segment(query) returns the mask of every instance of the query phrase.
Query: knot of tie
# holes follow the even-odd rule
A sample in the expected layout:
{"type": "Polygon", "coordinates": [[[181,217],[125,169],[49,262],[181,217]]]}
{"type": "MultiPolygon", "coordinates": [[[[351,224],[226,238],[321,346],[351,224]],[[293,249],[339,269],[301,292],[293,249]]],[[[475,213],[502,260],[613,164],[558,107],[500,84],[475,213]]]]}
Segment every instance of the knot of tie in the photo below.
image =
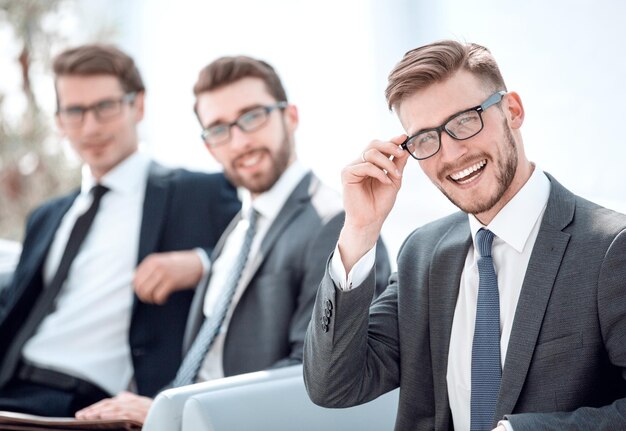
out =
{"type": "Polygon", "coordinates": [[[107,193],[110,189],[107,187],[101,184],[97,184],[91,189],[91,193],[92,193],[94,197],[94,201],[99,201],[105,193],[107,193]]]}
{"type": "Polygon", "coordinates": [[[494,233],[487,229],[481,228],[476,234],[476,245],[479,253],[481,257],[490,257],[491,255],[492,244],[494,237],[494,233]]]}

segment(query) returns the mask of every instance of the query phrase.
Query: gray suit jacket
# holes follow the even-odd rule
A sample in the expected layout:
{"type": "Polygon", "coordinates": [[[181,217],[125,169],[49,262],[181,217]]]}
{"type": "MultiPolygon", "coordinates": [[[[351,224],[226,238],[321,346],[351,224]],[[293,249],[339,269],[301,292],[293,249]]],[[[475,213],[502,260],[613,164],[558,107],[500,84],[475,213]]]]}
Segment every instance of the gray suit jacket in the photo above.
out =
{"type": "MultiPolygon", "coordinates": [[[[325,186],[312,174],[307,174],[295,188],[269,229],[261,244],[259,253],[251,258],[253,274],[236,306],[229,324],[224,345],[223,368],[226,376],[256,371],[272,367],[286,366],[302,362],[304,337],[310,318],[317,288],[324,274],[327,258],[334,248],[343,223],[344,213],[339,195],[325,186]]],[[[189,349],[204,320],[203,307],[207,285],[202,289],[198,289],[194,297],[185,335],[185,352],[189,349]]],[[[383,291],[390,271],[388,257],[384,247],[376,262],[384,278],[377,289],[383,291]]],[[[221,238],[212,256],[213,262],[220,254],[224,244],[240,217],[236,217],[221,238]]]]}
{"type": "MultiPolygon", "coordinates": [[[[607,210],[574,195],[550,177],[551,192],[523,284],[511,333],[496,410],[496,420],[507,417],[516,431],[626,429],[626,216],[607,210]]],[[[467,214],[457,213],[416,230],[405,242],[398,256],[398,273],[393,275],[386,290],[367,311],[372,290],[372,276],[355,290],[340,292],[327,275],[321,284],[314,312],[332,307],[332,316],[326,333],[315,320],[309,326],[305,347],[304,369],[307,388],[314,403],[332,407],[341,407],[364,403],[400,385],[400,397],[396,425],[397,430],[449,430],[453,428],[446,383],[449,341],[462,270],[471,240],[467,214]]]]}

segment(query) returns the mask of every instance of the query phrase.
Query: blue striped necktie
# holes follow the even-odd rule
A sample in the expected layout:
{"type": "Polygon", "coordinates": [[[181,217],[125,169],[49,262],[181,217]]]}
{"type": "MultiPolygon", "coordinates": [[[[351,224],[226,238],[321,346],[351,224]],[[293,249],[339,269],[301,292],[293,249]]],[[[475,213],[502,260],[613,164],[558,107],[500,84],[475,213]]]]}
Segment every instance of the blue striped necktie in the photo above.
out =
{"type": "Polygon", "coordinates": [[[212,314],[203,323],[193,343],[183,361],[171,386],[178,387],[195,383],[198,373],[205,358],[219,331],[230,306],[233,297],[246,264],[256,230],[256,224],[258,216],[258,212],[252,208],[249,220],[249,225],[244,238],[242,246],[235,262],[230,276],[225,284],[226,286],[222,295],[215,306],[212,314]]]}
{"type": "Polygon", "coordinates": [[[500,359],[500,321],[498,284],[491,254],[492,243],[494,235],[490,230],[480,229],[476,235],[476,248],[480,256],[477,262],[479,275],[479,286],[477,302],[476,319],[472,350],[471,383],[471,431],[489,431],[493,429],[496,404],[500,388],[502,370],[500,359]]]}

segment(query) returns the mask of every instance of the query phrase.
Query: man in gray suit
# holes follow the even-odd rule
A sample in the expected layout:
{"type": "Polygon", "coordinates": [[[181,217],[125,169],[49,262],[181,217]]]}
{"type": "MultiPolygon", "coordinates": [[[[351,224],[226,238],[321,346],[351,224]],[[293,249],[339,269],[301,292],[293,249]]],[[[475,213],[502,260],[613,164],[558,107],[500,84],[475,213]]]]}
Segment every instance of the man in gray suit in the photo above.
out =
{"type": "Polygon", "coordinates": [[[385,141],[373,141],[342,174],[346,220],[327,273],[321,284],[305,342],[304,369],[308,393],[316,404],[342,408],[366,402],[399,386],[400,395],[396,426],[397,430],[573,430],[626,429],[626,216],[605,209],[572,194],[526,158],[520,130],[525,112],[519,94],[508,92],[492,54],[480,45],[443,41],[409,51],[390,74],[386,95],[390,107],[396,111],[407,134],[385,141]],[[402,182],[402,173],[410,156],[417,159],[430,180],[462,211],[416,229],[405,242],[398,256],[398,269],[384,293],[371,304],[375,271],[365,260],[370,255],[402,182]],[[332,314],[324,325],[315,316],[332,314]]]}
{"type": "MultiPolygon", "coordinates": [[[[294,135],[298,122],[298,109],[288,102],[286,93],[276,72],[265,62],[247,57],[225,57],[216,60],[201,71],[194,89],[196,97],[195,112],[203,129],[202,136],[210,153],[223,166],[226,176],[241,189],[243,209],[224,233],[212,257],[212,268],[204,289],[197,289],[187,325],[185,340],[187,354],[172,387],[228,376],[301,363],[305,333],[310,319],[317,288],[324,274],[327,258],[337,241],[344,217],[340,196],[320,182],[296,157],[294,135]],[[248,250],[241,261],[241,249],[248,250]]],[[[127,418],[143,421],[152,400],[127,393],[115,398],[105,400],[78,413],[78,418],[127,418]]],[[[381,243],[376,260],[380,276],[378,292],[385,288],[390,269],[386,252],[381,243]]]]}

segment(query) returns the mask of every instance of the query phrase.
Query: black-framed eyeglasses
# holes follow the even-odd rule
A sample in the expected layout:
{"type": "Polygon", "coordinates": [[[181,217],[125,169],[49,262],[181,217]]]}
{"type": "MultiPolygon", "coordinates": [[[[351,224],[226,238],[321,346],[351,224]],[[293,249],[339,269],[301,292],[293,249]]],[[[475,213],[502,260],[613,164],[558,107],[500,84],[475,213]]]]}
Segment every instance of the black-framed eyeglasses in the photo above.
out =
{"type": "Polygon", "coordinates": [[[127,103],[130,104],[134,103],[137,93],[133,92],[126,94],[119,98],[113,99],[105,99],[87,106],[76,105],[58,109],[57,114],[62,124],[69,127],[77,127],[83,124],[85,114],[89,111],[93,111],[95,117],[97,121],[102,122],[110,121],[116,118],[121,114],[123,104],[127,103]]]}
{"type": "Polygon", "coordinates": [[[231,139],[231,127],[236,126],[242,131],[246,133],[250,133],[259,129],[267,123],[270,113],[276,109],[285,109],[289,104],[285,101],[281,101],[274,105],[254,107],[240,115],[237,119],[230,123],[222,123],[213,125],[203,129],[201,133],[202,138],[206,144],[215,147],[225,144],[231,139]]]}
{"type": "Polygon", "coordinates": [[[482,131],[484,124],[482,118],[482,113],[488,108],[500,102],[507,91],[499,91],[491,95],[483,104],[455,114],[448,118],[441,126],[434,128],[422,130],[406,139],[401,145],[403,149],[409,152],[412,157],[418,160],[423,160],[433,156],[441,149],[441,134],[443,130],[452,138],[456,140],[465,140],[473,137],[482,131]]]}

